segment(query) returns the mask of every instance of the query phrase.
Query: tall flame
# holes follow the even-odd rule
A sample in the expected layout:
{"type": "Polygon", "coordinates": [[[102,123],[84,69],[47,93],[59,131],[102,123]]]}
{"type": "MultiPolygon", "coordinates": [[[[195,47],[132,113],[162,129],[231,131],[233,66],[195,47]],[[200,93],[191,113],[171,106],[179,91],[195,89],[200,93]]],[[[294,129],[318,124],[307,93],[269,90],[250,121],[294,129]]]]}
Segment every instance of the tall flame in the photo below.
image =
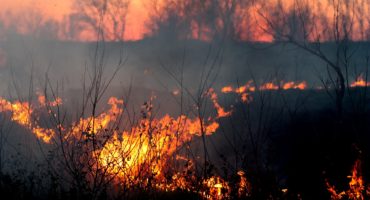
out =
{"type": "MultiPolygon", "coordinates": [[[[101,147],[93,150],[90,155],[97,161],[96,167],[104,168],[108,173],[114,175],[119,182],[129,186],[140,185],[149,185],[161,190],[172,191],[179,189],[191,191],[196,191],[194,184],[195,177],[184,174],[180,171],[173,173],[170,180],[166,174],[170,171],[174,169],[170,163],[174,158],[182,162],[186,161],[188,164],[184,170],[194,170],[193,159],[181,157],[179,153],[182,146],[196,137],[211,135],[216,132],[219,127],[218,119],[230,116],[232,112],[226,110],[219,104],[217,95],[214,89],[210,88],[204,96],[210,98],[217,113],[216,117],[209,117],[205,120],[200,117],[191,118],[185,115],[181,115],[177,117],[171,117],[168,113],[160,118],[154,118],[152,114],[152,107],[151,102],[145,103],[143,107],[145,115],[133,126],[127,130],[120,131],[112,125],[118,122],[123,113],[123,107],[124,101],[114,97],[109,98],[108,103],[111,107],[107,110],[99,114],[80,119],[69,125],[59,125],[53,129],[44,128],[39,125],[38,120],[37,111],[42,108],[46,108],[50,115],[54,115],[51,108],[63,105],[62,99],[58,97],[53,101],[49,101],[46,97],[38,93],[38,106],[34,106],[28,102],[19,102],[21,101],[10,102],[0,97],[0,112],[6,112],[11,113],[11,120],[31,131],[36,137],[49,144],[53,144],[56,131],[62,131],[63,140],[94,137],[97,138],[108,137],[101,147]],[[148,181],[148,177],[153,177],[152,181],[148,181]],[[111,136],[105,135],[109,132],[111,136]]],[[[203,197],[209,199],[220,199],[228,197],[230,189],[227,182],[220,177],[215,176],[202,180],[202,190],[197,192],[203,197]]],[[[245,179],[241,179],[240,187],[245,187],[245,179]]]]}
{"type": "Polygon", "coordinates": [[[357,159],[353,167],[351,176],[348,176],[349,179],[350,177],[349,188],[347,191],[337,192],[336,188],[328,183],[328,181],[326,181],[327,189],[331,196],[331,200],[338,200],[343,199],[345,196],[349,199],[358,200],[362,200],[366,199],[370,197],[369,193],[370,195],[369,186],[366,190],[365,187],[361,173],[361,161],[357,159]]]}

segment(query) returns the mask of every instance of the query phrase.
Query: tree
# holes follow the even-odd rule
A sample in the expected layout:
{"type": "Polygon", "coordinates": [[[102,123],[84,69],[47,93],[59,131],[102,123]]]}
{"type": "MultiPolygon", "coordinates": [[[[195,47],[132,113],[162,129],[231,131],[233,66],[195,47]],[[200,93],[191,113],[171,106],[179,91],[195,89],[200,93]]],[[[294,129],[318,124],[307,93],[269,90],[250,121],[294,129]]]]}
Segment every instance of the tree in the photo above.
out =
{"type": "Polygon", "coordinates": [[[346,1],[340,0],[329,0],[322,2],[314,3],[303,0],[294,0],[291,5],[284,4],[281,0],[274,1],[268,0],[259,4],[258,12],[266,24],[266,28],[263,28],[265,32],[273,36],[274,40],[280,42],[285,42],[295,46],[322,60],[327,66],[330,84],[324,84],[325,88],[334,87],[334,95],[337,112],[341,114],[343,110],[343,101],[346,89],[349,85],[348,80],[348,71],[352,64],[351,58],[357,50],[354,41],[358,36],[356,29],[358,18],[355,11],[357,0],[350,0],[346,1]],[[332,49],[326,49],[322,44],[326,42],[333,45],[332,49]],[[321,10],[324,5],[326,10],[321,10]]]}
{"type": "Polygon", "coordinates": [[[97,37],[101,36],[103,39],[111,41],[120,41],[124,40],[124,36],[126,27],[126,19],[129,7],[130,0],[79,0],[75,2],[75,13],[72,15],[78,16],[79,21],[84,24],[85,30],[92,31],[97,37]]]}
{"type": "Polygon", "coordinates": [[[154,35],[159,35],[165,33],[169,34],[170,32],[176,38],[190,38],[203,40],[207,40],[228,38],[238,40],[239,38],[242,22],[248,18],[248,8],[251,7],[253,1],[231,0],[202,0],[198,1],[192,0],[179,1],[173,0],[166,0],[162,1],[154,1],[149,5],[152,9],[151,16],[151,20],[148,24],[154,35]]]}

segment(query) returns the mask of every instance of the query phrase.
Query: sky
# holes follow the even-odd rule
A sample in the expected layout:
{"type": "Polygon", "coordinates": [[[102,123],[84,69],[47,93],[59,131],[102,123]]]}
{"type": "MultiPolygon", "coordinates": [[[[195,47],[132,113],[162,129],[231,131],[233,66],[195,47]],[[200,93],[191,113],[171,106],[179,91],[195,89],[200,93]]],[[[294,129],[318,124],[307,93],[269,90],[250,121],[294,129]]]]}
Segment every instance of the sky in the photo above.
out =
{"type": "MultiPolygon", "coordinates": [[[[73,2],[76,0],[0,0],[1,4],[0,9],[0,14],[7,11],[18,12],[32,8],[36,8],[36,9],[41,11],[44,16],[59,20],[64,19],[62,18],[72,12],[73,8],[73,2]]],[[[146,7],[145,0],[131,0],[129,11],[127,18],[127,26],[130,27],[127,31],[125,35],[126,39],[133,40],[141,39],[145,33],[145,22],[148,17],[148,13],[145,9],[146,7]]]]}
{"type": "MultiPolygon", "coordinates": [[[[41,11],[44,16],[60,20],[65,16],[73,12],[73,5],[76,0],[0,0],[1,4],[0,9],[0,14],[5,11],[9,10],[13,12],[17,12],[34,8],[41,11]]],[[[125,35],[125,40],[139,40],[143,38],[148,31],[146,28],[146,23],[149,18],[148,10],[149,12],[149,4],[152,0],[131,0],[130,5],[129,12],[127,16],[125,35]]],[[[269,41],[272,39],[269,37],[260,37],[259,40],[265,41],[269,41]]],[[[292,0],[284,0],[285,3],[292,0]]]]}
{"type": "MultiPolygon", "coordinates": [[[[0,14],[9,11],[21,13],[22,11],[32,9],[36,9],[42,13],[46,18],[52,18],[58,20],[62,20],[64,16],[66,16],[74,11],[73,6],[75,0],[0,0],[0,14]]],[[[148,3],[153,0],[131,0],[128,14],[126,23],[125,40],[139,40],[143,38],[148,31],[147,30],[145,25],[149,18],[149,7],[148,3]]],[[[314,12],[319,10],[314,10],[320,8],[320,12],[324,12],[328,15],[329,19],[333,16],[332,11],[334,10],[326,9],[328,0],[315,0],[310,3],[317,5],[313,9],[314,12]]],[[[257,40],[266,41],[270,41],[272,37],[266,37],[262,34],[257,34],[259,35],[257,40]]],[[[292,4],[293,0],[283,0],[284,4],[288,6],[292,4]]],[[[370,8],[367,8],[368,12],[369,12],[370,8]]],[[[363,0],[357,0],[359,2],[363,0]]]]}
{"type": "Polygon", "coordinates": [[[60,19],[63,15],[68,14],[71,10],[71,8],[73,0],[1,0],[1,4],[0,11],[2,12],[8,10],[14,11],[18,11],[26,9],[31,7],[40,8],[40,9],[45,15],[50,16],[54,18],[60,19]]]}

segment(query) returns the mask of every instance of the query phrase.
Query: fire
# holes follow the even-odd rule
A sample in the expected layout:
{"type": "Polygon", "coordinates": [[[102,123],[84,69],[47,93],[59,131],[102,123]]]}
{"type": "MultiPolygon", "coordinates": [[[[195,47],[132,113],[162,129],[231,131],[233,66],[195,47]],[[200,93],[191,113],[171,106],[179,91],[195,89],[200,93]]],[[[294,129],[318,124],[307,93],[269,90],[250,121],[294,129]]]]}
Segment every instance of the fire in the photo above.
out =
{"type": "Polygon", "coordinates": [[[306,81],[298,82],[291,81],[287,82],[282,81],[281,80],[280,85],[275,84],[274,82],[270,82],[262,84],[260,88],[260,90],[276,90],[280,89],[285,90],[289,90],[293,89],[298,90],[304,90],[307,88],[307,84],[306,81]]]}
{"type": "Polygon", "coordinates": [[[223,107],[222,108],[218,102],[218,97],[213,88],[211,88],[210,90],[209,88],[208,94],[209,94],[211,99],[213,103],[215,108],[216,108],[218,116],[217,114],[217,116],[218,118],[227,117],[231,115],[231,111],[226,112],[223,107]]]}
{"type": "MultiPolygon", "coordinates": [[[[259,86],[259,90],[279,90],[277,89],[288,90],[292,89],[299,90],[303,90],[307,89],[307,85],[306,81],[297,82],[291,81],[287,82],[281,81],[280,84],[276,84],[273,82],[268,82],[262,83],[260,87],[259,86]]],[[[254,81],[249,81],[244,85],[234,89],[232,86],[226,86],[221,89],[221,92],[226,94],[227,93],[231,93],[233,92],[239,94],[245,94],[249,92],[254,92],[256,91],[256,87],[251,85],[255,84],[252,82],[254,81]]]]}
{"type": "Polygon", "coordinates": [[[285,90],[294,89],[305,90],[307,87],[307,83],[305,81],[298,83],[296,83],[292,81],[290,82],[284,83],[282,87],[285,90]]]}
{"type": "Polygon", "coordinates": [[[365,87],[370,86],[370,82],[366,82],[368,81],[364,80],[363,75],[361,75],[357,77],[355,81],[351,83],[350,87],[365,87]]]}
{"type": "Polygon", "coordinates": [[[48,129],[42,128],[37,125],[36,127],[32,128],[32,132],[40,139],[46,143],[50,143],[52,138],[55,134],[55,133],[52,129],[48,129]]]}
{"type": "Polygon", "coordinates": [[[293,89],[298,90],[304,90],[307,88],[307,84],[306,81],[298,82],[291,81],[287,82],[281,81],[279,85],[274,83],[275,82],[269,82],[265,83],[260,86],[260,90],[276,90],[280,89],[285,90],[289,90],[293,89]]]}
{"type": "Polygon", "coordinates": [[[28,102],[22,102],[16,101],[12,103],[4,99],[0,98],[0,112],[10,112],[11,114],[11,120],[28,129],[35,135],[40,139],[47,143],[50,143],[50,141],[54,135],[55,134],[53,130],[40,127],[36,121],[32,119],[32,115],[34,110],[30,105],[28,102]]]}
{"type": "Polygon", "coordinates": [[[37,92],[38,97],[38,101],[41,106],[45,106],[44,107],[48,105],[49,106],[54,107],[58,106],[62,104],[62,99],[58,97],[53,101],[46,101],[46,97],[39,92],[37,92]]]}
{"type": "Polygon", "coordinates": [[[233,87],[231,86],[226,86],[222,88],[221,91],[223,93],[230,93],[234,91],[233,87]]]}
{"type": "Polygon", "coordinates": [[[208,178],[210,179],[206,179],[203,181],[203,185],[209,190],[203,192],[202,195],[205,199],[210,199],[215,200],[226,199],[230,197],[231,189],[228,183],[223,180],[222,178],[215,176],[213,177],[208,178]]]}
{"type": "MultiPolygon", "coordinates": [[[[225,86],[221,88],[221,92],[225,94],[231,93],[235,93],[239,95],[242,102],[244,103],[248,103],[252,101],[253,99],[250,93],[256,91],[255,83],[251,80],[244,85],[234,88],[231,86],[225,86]]],[[[260,91],[271,90],[280,90],[278,89],[287,90],[303,90],[307,89],[307,85],[306,81],[298,82],[291,81],[287,82],[281,81],[279,86],[273,82],[268,82],[261,84],[262,85],[258,88],[260,91]]]]}
{"type": "Polygon", "coordinates": [[[326,181],[327,189],[331,196],[331,200],[335,200],[344,199],[342,198],[346,197],[349,199],[363,200],[364,199],[370,197],[369,192],[370,185],[366,191],[365,187],[361,173],[361,161],[357,160],[354,165],[353,167],[351,176],[347,177],[351,179],[349,183],[349,188],[347,191],[337,192],[336,188],[328,183],[328,181],[326,181]]]}
{"type": "MultiPolygon", "coordinates": [[[[232,190],[230,184],[220,177],[216,176],[212,176],[212,177],[203,180],[203,183],[204,191],[201,192],[202,197],[206,199],[218,200],[219,199],[230,199],[231,197],[232,190]]],[[[247,198],[250,197],[251,186],[246,177],[245,176],[245,172],[241,170],[237,172],[238,177],[239,175],[240,180],[236,185],[237,193],[237,197],[241,199],[247,198]]]]}
{"type": "MultiPolygon", "coordinates": [[[[176,172],[169,180],[167,175],[169,171],[174,171],[170,163],[174,156],[178,159],[184,160],[188,163],[185,171],[189,171],[193,168],[192,161],[177,154],[181,146],[190,141],[195,137],[206,135],[211,135],[217,131],[219,124],[214,119],[230,116],[231,112],[226,112],[217,101],[217,95],[212,88],[206,93],[211,99],[217,111],[217,117],[213,119],[209,118],[204,121],[197,117],[192,119],[184,115],[177,117],[172,117],[167,114],[160,118],[152,118],[151,107],[151,103],[146,103],[144,107],[146,115],[136,125],[129,130],[121,132],[115,131],[113,137],[105,144],[103,148],[93,155],[99,155],[97,159],[100,165],[106,169],[111,174],[116,174],[118,181],[125,184],[129,187],[135,185],[151,186],[164,191],[172,191],[179,189],[190,191],[195,191],[194,184],[190,183],[196,179],[187,173],[176,172]],[[149,176],[151,181],[147,182],[149,176]]],[[[226,183],[219,178],[214,180],[211,179],[204,182],[212,192],[208,193],[213,197],[221,194],[221,186],[226,187],[226,183]]],[[[112,109],[108,113],[114,114],[116,109],[112,109]]],[[[221,195],[222,199],[225,196],[221,195]]]]}
{"type": "Polygon", "coordinates": [[[252,99],[252,97],[247,93],[243,93],[241,96],[241,98],[242,102],[247,103],[251,101],[252,99]]]}
{"type": "Polygon", "coordinates": [[[203,133],[209,135],[215,132],[219,125],[215,122],[207,123],[203,122],[204,126],[202,131],[200,121],[196,119],[195,120],[189,119],[185,116],[181,116],[177,118],[173,118],[168,115],[166,115],[160,119],[155,119],[151,120],[147,119],[142,119],[137,127],[134,127],[129,131],[122,132],[120,136],[123,139],[118,139],[120,133],[115,133],[114,137],[106,144],[100,154],[99,159],[100,163],[108,169],[112,173],[117,174],[121,179],[130,179],[131,176],[136,177],[142,172],[142,168],[145,166],[147,173],[153,173],[157,176],[163,176],[167,167],[167,162],[180,146],[189,141],[195,136],[199,136],[203,133]]]}
{"type": "Polygon", "coordinates": [[[241,170],[237,172],[238,177],[239,175],[240,181],[238,185],[238,197],[240,198],[244,198],[250,196],[251,186],[246,177],[245,176],[245,172],[241,170]]]}
{"type": "Polygon", "coordinates": [[[260,86],[260,90],[278,90],[279,88],[280,87],[272,82],[267,82],[269,83],[265,83],[260,86]]]}
{"type": "Polygon", "coordinates": [[[81,132],[85,134],[86,136],[90,136],[99,132],[107,128],[110,123],[116,121],[117,119],[123,111],[121,107],[122,107],[123,103],[123,100],[120,100],[114,97],[112,97],[108,100],[108,104],[112,107],[106,112],[104,112],[99,115],[95,117],[92,116],[85,119],[81,118],[78,122],[73,124],[70,133],[71,134],[75,136],[78,136],[81,132]]]}
{"type": "Polygon", "coordinates": [[[28,103],[24,102],[22,103],[17,101],[13,104],[8,104],[8,106],[4,108],[8,110],[8,111],[12,111],[13,113],[11,120],[16,122],[20,124],[20,125],[29,126],[31,125],[31,114],[33,111],[30,107],[28,103]]]}
{"type": "Polygon", "coordinates": [[[242,94],[248,92],[253,92],[257,89],[253,86],[253,81],[249,81],[244,85],[240,86],[234,89],[232,86],[226,86],[221,89],[221,92],[224,93],[231,93],[233,92],[238,94],[242,94]]]}
{"type": "MultiPolygon", "coordinates": [[[[205,199],[225,199],[230,198],[231,190],[230,184],[219,176],[212,176],[198,180],[194,174],[196,167],[192,158],[181,156],[181,147],[195,138],[214,134],[220,126],[217,120],[231,115],[232,111],[226,111],[218,102],[218,97],[215,91],[211,87],[204,96],[210,98],[217,112],[217,116],[204,119],[196,116],[192,117],[184,115],[173,117],[168,114],[156,119],[152,113],[153,107],[151,101],[144,104],[142,113],[143,115],[136,124],[125,130],[119,130],[114,124],[118,122],[124,111],[123,107],[124,101],[114,97],[109,98],[108,103],[110,108],[100,114],[80,119],[70,125],[58,125],[52,129],[44,128],[40,126],[36,115],[41,108],[46,108],[48,114],[54,115],[52,107],[62,106],[62,98],[57,97],[54,101],[50,101],[38,92],[38,106],[33,106],[30,102],[10,101],[0,98],[0,112],[6,112],[11,113],[11,120],[26,128],[38,138],[48,144],[55,142],[56,130],[61,131],[62,139],[67,141],[80,138],[107,138],[103,144],[88,154],[96,161],[95,168],[102,169],[113,176],[115,181],[130,188],[136,186],[151,187],[164,191],[174,191],[178,189],[197,193],[205,199]],[[185,163],[184,167],[176,168],[170,163],[174,162],[185,163]]],[[[250,186],[243,171],[238,171],[240,181],[237,185],[237,195],[244,197],[249,196],[250,186]]]]}
{"type": "Polygon", "coordinates": [[[350,199],[364,199],[363,193],[365,189],[361,173],[360,174],[361,166],[361,161],[359,160],[358,159],[355,163],[354,168],[353,166],[352,176],[350,176],[351,180],[349,184],[350,188],[350,191],[348,195],[350,199]]]}
{"type": "Polygon", "coordinates": [[[252,98],[249,93],[251,92],[255,92],[256,88],[257,87],[253,86],[253,81],[248,81],[245,85],[241,86],[238,87],[234,89],[232,86],[226,86],[221,89],[221,92],[226,94],[229,93],[233,93],[233,92],[239,95],[242,102],[247,103],[251,101],[252,99],[252,98]]]}

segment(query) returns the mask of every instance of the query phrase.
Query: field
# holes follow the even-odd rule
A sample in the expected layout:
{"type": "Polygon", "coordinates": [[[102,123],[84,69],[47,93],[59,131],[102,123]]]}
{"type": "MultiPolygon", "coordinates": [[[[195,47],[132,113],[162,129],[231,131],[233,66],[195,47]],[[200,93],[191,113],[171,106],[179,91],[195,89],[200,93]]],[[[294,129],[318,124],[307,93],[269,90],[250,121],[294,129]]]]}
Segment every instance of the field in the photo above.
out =
{"type": "Polygon", "coordinates": [[[160,0],[146,4],[145,25],[137,32],[132,23],[144,21],[133,18],[131,3],[138,7],[138,0],[71,0],[71,10],[59,10],[66,15],[61,18],[44,15],[41,8],[54,10],[40,1],[40,8],[35,5],[7,11],[0,10],[0,198],[9,199],[117,200],[122,199],[303,199],[362,200],[370,198],[370,112],[369,108],[370,20],[366,18],[370,8],[370,3],[358,0],[323,0],[319,2],[298,0],[209,0],[195,1],[160,0]]]}

